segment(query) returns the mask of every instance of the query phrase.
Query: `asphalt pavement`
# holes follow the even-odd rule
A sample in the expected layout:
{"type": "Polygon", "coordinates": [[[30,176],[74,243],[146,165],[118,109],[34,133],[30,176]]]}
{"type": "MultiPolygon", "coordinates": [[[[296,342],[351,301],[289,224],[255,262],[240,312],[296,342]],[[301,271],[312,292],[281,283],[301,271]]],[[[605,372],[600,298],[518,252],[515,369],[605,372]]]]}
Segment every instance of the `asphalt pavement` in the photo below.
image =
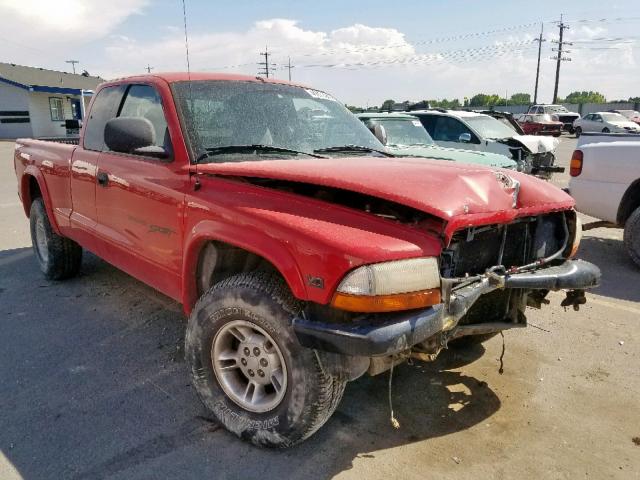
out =
{"type": "MultiPolygon", "coordinates": [[[[604,273],[602,286],[587,295],[588,303],[578,312],[561,308],[562,294],[550,294],[551,305],[529,312],[530,328],[505,332],[504,345],[500,336],[475,349],[464,352],[445,351],[436,362],[404,365],[394,371],[392,397],[400,428],[394,429],[389,420],[388,375],[365,377],[349,384],[337,412],[317,434],[296,448],[280,451],[261,450],[242,442],[219,426],[201,406],[191,385],[183,353],[184,316],[179,305],[90,254],[85,255],[81,275],[66,282],[48,282],[41,275],[33,257],[26,218],[17,199],[12,161],[13,143],[0,141],[0,440],[0,479],[202,479],[337,478],[342,479],[511,478],[640,478],[640,378],[638,368],[640,349],[640,269],[633,266],[623,249],[621,230],[599,229],[586,232],[580,256],[599,265],[604,273]]],[[[559,164],[567,166],[576,139],[564,137],[558,151],[559,164]]],[[[568,175],[558,175],[553,182],[566,186],[568,175]]]]}

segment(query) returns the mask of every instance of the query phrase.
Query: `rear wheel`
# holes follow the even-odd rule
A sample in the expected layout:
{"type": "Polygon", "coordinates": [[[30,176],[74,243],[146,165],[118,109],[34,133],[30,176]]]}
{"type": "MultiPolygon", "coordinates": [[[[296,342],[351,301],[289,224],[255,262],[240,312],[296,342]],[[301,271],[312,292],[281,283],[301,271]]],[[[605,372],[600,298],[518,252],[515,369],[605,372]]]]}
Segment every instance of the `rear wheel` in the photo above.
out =
{"type": "Polygon", "coordinates": [[[35,198],[32,203],[30,211],[30,230],[33,248],[37,261],[45,277],[50,280],[61,280],[75,276],[80,269],[82,258],[82,248],[72,240],[58,235],[52,229],[42,198],[35,198]]]}
{"type": "Polygon", "coordinates": [[[625,224],[623,238],[625,247],[629,255],[636,265],[640,268],[640,206],[631,215],[627,220],[625,224]]]}
{"type": "Polygon", "coordinates": [[[270,447],[289,447],[306,439],[324,424],[335,410],[343,394],[346,381],[329,375],[323,368],[315,352],[300,345],[293,331],[291,321],[301,308],[279,276],[268,272],[253,272],[234,276],[215,285],[199,300],[190,317],[186,334],[186,353],[191,366],[194,385],[202,402],[230,432],[256,445],[270,447]]]}
{"type": "Polygon", "coordinates": [[[582,132],[582,128],[580,127],[576,127],[574,130],[577,139],[578,138],[581,136],[582,132]]]}

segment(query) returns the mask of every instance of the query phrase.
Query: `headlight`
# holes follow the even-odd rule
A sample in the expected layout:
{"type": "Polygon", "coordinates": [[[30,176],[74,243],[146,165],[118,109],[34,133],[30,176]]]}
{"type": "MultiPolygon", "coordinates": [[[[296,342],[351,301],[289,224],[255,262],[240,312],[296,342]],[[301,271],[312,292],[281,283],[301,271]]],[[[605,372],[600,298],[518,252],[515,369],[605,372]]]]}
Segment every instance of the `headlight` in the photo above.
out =
{"type": "Polygon", "coordinates": [[[582,223],[576,212],[575,236],[574,236],[570,253],[568,258],[571,258],[575,256],[579,248],[580,243],[582,238],[583,231],[582,223]]]}
{"type": "Polygon", "coordinates": [[[344,310],[359,312],[384,312],[404,310],[427,307],[435,304],[440,303],[440,280],[438,260],[432,257],[386,262],[359,267],[347,274],[338,287],[332,301],[332,306],[344,310]]]}

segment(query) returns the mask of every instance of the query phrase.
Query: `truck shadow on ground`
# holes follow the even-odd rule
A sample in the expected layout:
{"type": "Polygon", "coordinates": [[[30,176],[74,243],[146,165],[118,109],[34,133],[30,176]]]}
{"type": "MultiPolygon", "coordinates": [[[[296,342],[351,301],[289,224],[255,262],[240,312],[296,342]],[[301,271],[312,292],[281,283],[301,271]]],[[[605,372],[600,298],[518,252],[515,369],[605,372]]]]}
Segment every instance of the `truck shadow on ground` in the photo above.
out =
{"type": "Polygon", "coordinates": [[[595,264],[601,269],[602,277],[601,286],[593,290],[593,293],[604,296],[623,300],[636,302],[640,301],[640,290],[637,285],[640,278],[640,269],[633,262],[627,253],[623,241],[616,239],[591,236],[585,236],[582,241],[578,257],[595,264]]]}
{"type": "Polygon", "coordinates": [[[263,450],[245,444],[219,426],[202,407],[193,390],[182,354],[185,320],[179,305],[88,253],[85,257],[80,277],[63,282],[48,282],[42,278],[29,248],[0,252],[0,335],[4,342],[0,354],[0,426],[0,453],[26,478],[148,478],[150,470],[158,473],[157,478],[300,478],[330,477],[352,467],[354,459],[373,457],[376,451],[452,434],[483,422],[501,407],[499,398],[485,382],[455,370],[479,358],[485,350],[480,346],[464,351],[446,350],[435,363],[398,366],[394,372],[392,392],[393,406],[401,429],[391,427],[388,399],[388,373],[360,379],[349,384],[340,407],[324,427],[300,446],[284,451],[263,450]]]}

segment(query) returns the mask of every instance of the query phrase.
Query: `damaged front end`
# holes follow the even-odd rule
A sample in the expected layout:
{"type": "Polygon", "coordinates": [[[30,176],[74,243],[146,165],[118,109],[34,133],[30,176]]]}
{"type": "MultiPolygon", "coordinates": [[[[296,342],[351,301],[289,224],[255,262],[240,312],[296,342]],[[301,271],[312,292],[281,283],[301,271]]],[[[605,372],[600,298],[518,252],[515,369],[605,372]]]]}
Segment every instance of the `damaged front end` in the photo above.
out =
{"type": "Polygon", "coordinates": [[[585,302],[584,290],[599,285],[600,271],[596,266],[581,260],[570,260],[577,248],[578,232],[581,227],[574,211],[564,211],[539,216],[521,218],[509,224],[472,227],[457,231],[440,257],[441,303],[428,308],[389,314],[363,314],[335,321],[326,321],[323,315],[314,316],[312,312],[294,320],[294,329],[302,345],[322,351],[355,357],[370,357],[369,374],[380,373],[390,367],[399,353],[403,357],[413,356],[425,360],[433,360],[449,341],[468,335],[486,335],[508,329],[525,327],[527,323],[525,312],[527,306],[537,308],[548,302],[545,297],[551,290],[564,290],[568,292],[561,306],[577,308],[585,302]]]}
{"type": "Polygon", "coordinates": [[[553,139],[542,138],[537,144],[530,142],[523,142],[521,138],[508,138],[495,140],[507,146],[513,160],[516,161],[518,170],[546,180],[550,179],[553,173],[562,173],[566,168],[555,165],[555,161],[554,146],[544,144],[544,141],[553,140],[553,139]]]}

